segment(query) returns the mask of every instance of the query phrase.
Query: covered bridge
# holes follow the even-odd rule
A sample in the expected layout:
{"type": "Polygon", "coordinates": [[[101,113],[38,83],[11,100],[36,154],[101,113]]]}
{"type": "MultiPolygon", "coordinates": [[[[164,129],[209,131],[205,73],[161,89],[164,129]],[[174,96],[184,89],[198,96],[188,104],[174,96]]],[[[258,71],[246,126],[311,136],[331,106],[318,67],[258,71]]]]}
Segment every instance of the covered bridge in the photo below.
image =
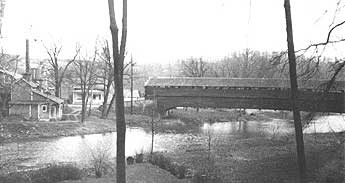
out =
{"type": "MultiPolygon", "coordinates": [[[[172,78],[164,77],[155,77],[149,79],[145,84],[145,99],[154,100],[161,115],[167,110],[177,107],[202,107],[225,108],[269,109],[278,110],[291,110],[290,89],[290,81],[281,79],[236,78],[208,78],[176,77],[172,78]]],[[[340,113],[344,112],[344,97],[345,81],[336,81],[329,92],[324,92],[328,81],[312,80],[299,80],[298,102],[297,102],[299,110],[306,111],[329,112],[335,112],[340,113]]]]}

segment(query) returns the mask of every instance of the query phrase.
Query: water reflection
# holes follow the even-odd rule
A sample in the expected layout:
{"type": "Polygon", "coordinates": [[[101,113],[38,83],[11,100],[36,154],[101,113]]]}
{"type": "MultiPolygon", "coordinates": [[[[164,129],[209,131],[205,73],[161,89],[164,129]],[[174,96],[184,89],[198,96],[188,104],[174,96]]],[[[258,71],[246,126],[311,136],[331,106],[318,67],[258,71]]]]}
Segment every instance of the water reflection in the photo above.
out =
{"type": "Polygon", "coordinates": [[[343,115],[330,115],[328,116],[323,116],[317,119],[318,120],[313,120],[310,125],[306,128],[304,129],[304,133],[319,133],[336,132],[340,132],[345,131],[345,116],[343,115]]]}
{"type": "MultiPolygon", "coordinates": [[[[110,157],[115,157],[116,153],[116,133],[109,133],[105,134],[98,134],[78,136],[66,137],[45,140],[3,144],[0,148],[0,156],[2,159],[7,158],[13,158],[20,159],[20,166],[32,166],[55,162],[75,162],[79,164],[88,164],[92,159],[92,155],[106,150],[110,152],[110,157]]],[[[134,155],[135,153],[146,152],[151,148],[151,134],[146,133],[143,129],[127,129],[126,138],[126,156],[134,155]]],[[[165,149],[155,145],[154,148],[161,151],[165,149]]]]}
{"type": "Polygon", "coordinates": [[[282,120],[272,120],[274,121],[266,122],[249,121],[229,122],[220,122],[211,124],[209,123],[205,123],[202,127],[202,133],[206,133],[204,134],[211,133],[217,135],[221,135],[230,134],[239,136],[243,137],[264,136],[282,134],[284,134],[292,132],[293,124],[282,120]]]}

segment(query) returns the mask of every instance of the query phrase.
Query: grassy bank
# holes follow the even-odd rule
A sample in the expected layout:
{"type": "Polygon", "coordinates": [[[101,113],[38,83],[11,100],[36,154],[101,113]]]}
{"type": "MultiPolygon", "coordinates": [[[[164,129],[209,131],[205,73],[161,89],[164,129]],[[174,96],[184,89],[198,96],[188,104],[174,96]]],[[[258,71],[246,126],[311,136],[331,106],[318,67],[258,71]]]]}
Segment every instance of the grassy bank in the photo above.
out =
{"type": "MultiPolygon", "coordinates": [[[[198,146],[193,146],[183,147],[175,152],[165,154],[169,157],[178,162],[194,169],[196,173],[218,177],[217,182],[236,182],[247,183],[276,182],[298,182],[298,169],[296,157],[296,146],[293,135],[289,137],[272,139],[264,137],[255,137],[232,139],[231,143],[222,141],[212,138],[210,152],[206,143],[198,146]]],[[[345,135],[340,133],[334,134],[329,133],[327,134],[312,134],[304,136],[305,142],[305,152],[307,161],[308,177],[309,182],[322,183],[326,182],[343,183],[345,175],[344,163],[344,143],[338,140],[345,139],[345,135]]]]}
{"type": "Polygon", "coordinates": [[[83,135],[84,134],[101,133],[115,131],[115,126],[113,120],[107,120],[99,119],[95,120],[91,118],[84,124],[80,124],[79,122],[75,121],[68,122],[64,121],[44,122],[18,122],[14,121],[10,122],[0,122],[0,138],[1,142],[8,142],[26,140],[33,140],[43,138],[49,138],[63,136],[83,135]]]}

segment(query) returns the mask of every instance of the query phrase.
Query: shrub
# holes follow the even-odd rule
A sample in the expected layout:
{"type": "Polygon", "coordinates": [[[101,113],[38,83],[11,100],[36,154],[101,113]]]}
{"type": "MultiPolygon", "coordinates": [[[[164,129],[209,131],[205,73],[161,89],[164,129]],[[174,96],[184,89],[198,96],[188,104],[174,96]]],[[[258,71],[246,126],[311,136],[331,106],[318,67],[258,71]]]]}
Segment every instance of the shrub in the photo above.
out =
{"type": "Polygon", "coordinates": [[[0,176],[0,183],[26,183],[30,181],[25,177],[21,175],[16,173],[11,173],[13,174],[4,175],[0,176]]]}
{"type": "Polygon", "coordinates": [[[49,164],[48,167],[37,170],[33,170],[28,172],[16,173],[12,173],[0,176],[0,183],[29,183],[27,182],[34,183],[54,183],[66,180],[76,180],[81,179],[82,175],[82,171],[78,168],[71,164],[49,164]]]}
{"type": "Polygon", "coordinates": [[[37,171],[33,171],[29,176],[31,180],[31,182],[40,183],[55,183],[60,181],[69,180],[77,180],[81,179],[82,175],[82,171],[78,168],[71,164],[52,164],[47,167],[39,170],[37,171]]]}
{"type": "Polygon", "coordinates": [[[158,153],[154,153],[149,156],[149,161],[151,164],[156,165],[162,169],[168,170],[169,167],[171,163],[171,160],[168,158],[163,156],[165,155],[158,153]]]}
{"type": "Polygon", "coordinates": [[[178,178],[181,179],[185,178],[187,170],[185,166],[181,165],[177,167],[178,169],[177,170],[178,174],[178,178]]]}
{"type": "Polygon", "coordinates": [[[172,162],[170,158],[164,156],[163,154],[159,153],[154,153],[149,156],[149,162],[154,165],[158,166],[160,168],[168,171],[173,175],[181,179],[184,178],[185,178],[186,172],[186,168],[182,165],[177,164],[179,163],[173,162],[172,162]]]}
{"type": "Polygon", "coordinates": [[[135,162],[138,163],[143,163],[144,158],[144,154],[142,152],[140,153],[136,153],[135,156],[135,162]]]}
{"type": "Polygon", "coordinates": [[[91,161],[91,165],[92,164],[97,178],[102,177],[103,174],[107,174],[112,168],[110,158],[111,149],[112,145],[111,143],[107,144],[109,143],[102,144],[104,143],[101,143],[97,145],[96,149],[91,149],[90,148],[92,157],[91,161]]]}
{"type": "Polygon", "coordinates": [[[99,154],[98,156],[93,157],[92,163],[94,168],[96,177],[98,178],[102,177],[103,174],[107,174],[109,170],[110,168],[111,170],[111,167],[110,162],[108,157],[104,156],[103,156],[99,154]]]}
{"type": "Polygon", "coordinates": [[[127,157],[126,162],[127,160],[127,165],[131,165],[134,164],[134,158],[132,156],[128,156],[130,157],[127,157]]]}

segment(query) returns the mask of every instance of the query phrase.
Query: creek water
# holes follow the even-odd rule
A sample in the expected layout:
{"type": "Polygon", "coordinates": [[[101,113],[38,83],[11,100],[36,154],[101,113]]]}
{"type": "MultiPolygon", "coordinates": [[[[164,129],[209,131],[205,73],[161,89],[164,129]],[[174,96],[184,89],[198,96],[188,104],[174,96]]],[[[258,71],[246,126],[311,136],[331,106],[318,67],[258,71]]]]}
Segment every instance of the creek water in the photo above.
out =
{"type": "MultiPolygon", "coordinates": [[[[1,160],[13,160],[18,168],[27,168],[40,166],[48,163],[61,162],[74,162],[81,165],[85,165],[89,164],[93,156],[97,156],[97,153],[108,152],[110,157],[115,157],[116,132],[112,133],[54,138],[50,139],[43,139],[35,141],[26,141],[2,144],[0,147],[0,156],[1,160]]],[[[274,119],[266,122],[251,121],[243,122],[218,122],[211,124],[206,123],[189,133],[159,133],[154,136],[154,151],[165,151],[172,152],[177,151],[182,147],[197,145],[207,143],[207,139],[210,134],[214,137],[220,139],[226,139],[231,143],[228,139],[235,138],[246,138],[260,136],[268,136],[281,135],[294,132],[293,124],[291,121],[274,119]]],[[[128,128],[126,134],[126,156],[130,156],[142,152],[150,152],[151,146],[151,135],[150,130],[138,128],[128,128]]],[[[304,133],[323,133],[333,131],[337,132],[341,131],[345,131],[345,121],[343,115],[331,115],[321,117],[316,120],[310,125],[304,129],[304,133]]]]}

